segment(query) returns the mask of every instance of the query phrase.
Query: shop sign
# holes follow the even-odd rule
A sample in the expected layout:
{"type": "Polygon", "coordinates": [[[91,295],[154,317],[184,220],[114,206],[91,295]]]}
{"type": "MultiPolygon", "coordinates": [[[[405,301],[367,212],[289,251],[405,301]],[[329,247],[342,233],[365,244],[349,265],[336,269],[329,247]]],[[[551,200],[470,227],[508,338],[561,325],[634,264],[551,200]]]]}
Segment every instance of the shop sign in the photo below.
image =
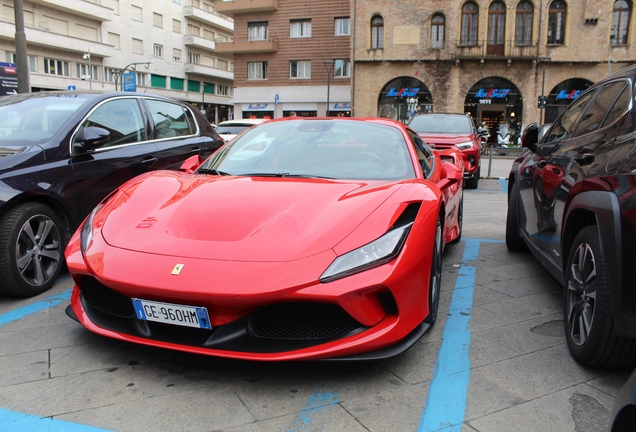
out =
{"type": "Polygon", "coordinates": [[[566,90],[561,90],[559,94],[556,96],[556,100],[564,99],[568,99],[573,100],[577,98],[583,90],[573,90],[569,93],[566,92],[566,90]]]}
{"type": "Polygon", "coordinates": [[[267,108],[268,104],[269,103],[263,103],[259,104],[249,104],[247,109],[250,110],[264,110],[267,108]]]}
{"type": "Polygon", "coordinates": [[[475,98],[488,99],[502,99],[508,96],[510,89],[500,89],[492,88],[488,91],[486,91],[482,88],[476,93],[475,98]]]}
{"type": "Polygon", "coordinates": [[[395,88],[391,88],[388,93],[386,97],[416,97],[420,90],[420,88],[401,88],[399,91],[395,88]]]}
{"type": "Polygon", "coordinates": [[[8,63],[0,62],[0,96],[4,95],[13,94],[17,94],[18,87],[17,66],[12,63],[8,63]]]}
{"type": "Polygon", "coordinates": [[[349,103],[336,103],[335,105],[334,103],[332,110],[351,110],[351,104],[349,103]]]}

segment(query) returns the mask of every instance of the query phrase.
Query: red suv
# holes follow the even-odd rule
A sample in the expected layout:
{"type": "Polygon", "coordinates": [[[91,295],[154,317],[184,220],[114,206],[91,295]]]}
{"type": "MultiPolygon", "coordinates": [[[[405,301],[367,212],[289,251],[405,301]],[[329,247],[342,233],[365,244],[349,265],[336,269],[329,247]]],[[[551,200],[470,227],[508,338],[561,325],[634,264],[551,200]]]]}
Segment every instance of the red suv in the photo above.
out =
{"type": "Polygon", "coordinates": [[[453,146],[459,147],[463,156],[465,169],[464,174],[464,181],[466,189],[477,189],[480,175],[480,153],[481,139],[472,119],[468,116],[463,114],[442,114],[424,113],[413,117],[409,123],[409,127],[413,129],[429,146],[444,150],[453,146]]]}

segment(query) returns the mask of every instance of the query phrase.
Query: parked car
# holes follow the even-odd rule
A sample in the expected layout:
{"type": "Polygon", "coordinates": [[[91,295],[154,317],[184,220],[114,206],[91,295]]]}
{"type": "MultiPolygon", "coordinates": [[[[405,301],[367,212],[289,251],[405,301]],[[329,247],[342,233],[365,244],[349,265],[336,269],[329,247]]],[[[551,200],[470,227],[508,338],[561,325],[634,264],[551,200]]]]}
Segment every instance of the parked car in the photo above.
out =
{"type": "Polygon", "coordinates": [[[614,74],[591,87],[577,98],[556,120],[542,138],[538,141],[539,127],[534,123],[523,132],[522,144],[526,149],[513,164],[509,177],[508,193],[509,197],[506,231],[506,244],[510,250],[518,251],[530,249],[537,258],[564,286],[564,313],[565,335],[570,352],[576,360],[585,365],[623,367],[636,363],[636,214],[636,117],[633,106],[636,65],[614,74]]]}
{"type": "Polygon", "coordinates": [[[143,94],[75,92],[44,92],[0,97],[0,249],[5,257],[0,267],[0,295],[27,297],[44,292],[53,284],[63,265],[63,250],[72,234],[86,216],[103,198],[123,183],[139,174],[158,169],[178,169],[185,159],[195,154],[205,158],[222,145],[223,141],[199,112],[187,104],[161,97],[143,94]]]}
{"type": "Polygon", "coordinates": [[[414,132],[399,122],[384,119],[298,118],[277,119],[257,126],[234,139],[200,165],[195,159],[184,163],[184,172],[158,171],[132,179],[100,204],[76,233],[65,251],[69,270],[75,282],[68,314],[94,333],[131,342],[194,353],[251,360],[344,359],[384,358],[406,350],[436,321],[442,277],[441,258],[446,243],[460,239],[463,219],[463,161],[457,149],[431,151],[414,132]]]}
{"type": "Polygon", "coordinates": [[[232,120],[224,121],[218,124],[216,128],[217,133],[227,142],[243,131],[263,122],[267,121],[267,119],[241,119],[239,120],[232,120]]]}
{"type": "Polygon", "coordinates": [[[480,176],[481,155],[482,143],[481,136],[487,132],[479,133],[476,128],[472,119],[468,115],[460,114],[422,113],[413,117],[408,126],[415,130],[426,143],[436,148],[445,149],[455,146],[460,149],[464,159],[464,180],[466,189],[477,189],[480,176]]]}
{"type": "Polygon", "coordinates": [[[628,378],[616,397],[612,409],[609,431],[612,432],[632,432],[636,423],[636,368],[628,378]]]}

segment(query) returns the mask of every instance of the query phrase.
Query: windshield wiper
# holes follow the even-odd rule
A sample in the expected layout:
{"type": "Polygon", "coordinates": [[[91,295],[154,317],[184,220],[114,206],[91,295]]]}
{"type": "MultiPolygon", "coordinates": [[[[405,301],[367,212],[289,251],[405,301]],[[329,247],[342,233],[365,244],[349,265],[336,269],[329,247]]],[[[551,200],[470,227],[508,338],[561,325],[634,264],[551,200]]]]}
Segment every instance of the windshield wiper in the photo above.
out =
{"type": "Polygon", "coordinates": [[[201,168],[196,171],[196,173],[203,174],[209,174],[223,176],[231,176],[232,174],[222,171],[217,170],[215,169],[201,168]]]}

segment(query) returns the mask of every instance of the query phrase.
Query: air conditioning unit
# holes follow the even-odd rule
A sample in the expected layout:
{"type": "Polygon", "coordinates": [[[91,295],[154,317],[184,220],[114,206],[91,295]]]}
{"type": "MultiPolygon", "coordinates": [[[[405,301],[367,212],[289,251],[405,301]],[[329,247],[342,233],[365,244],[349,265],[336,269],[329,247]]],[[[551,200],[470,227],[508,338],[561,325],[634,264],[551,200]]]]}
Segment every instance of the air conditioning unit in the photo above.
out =
{"type": "Polygon", "coordinates": [[[81,80],[88,80],[92,77],[91,76],[87,74],[85,75],[81,75],[81,80]]]}

